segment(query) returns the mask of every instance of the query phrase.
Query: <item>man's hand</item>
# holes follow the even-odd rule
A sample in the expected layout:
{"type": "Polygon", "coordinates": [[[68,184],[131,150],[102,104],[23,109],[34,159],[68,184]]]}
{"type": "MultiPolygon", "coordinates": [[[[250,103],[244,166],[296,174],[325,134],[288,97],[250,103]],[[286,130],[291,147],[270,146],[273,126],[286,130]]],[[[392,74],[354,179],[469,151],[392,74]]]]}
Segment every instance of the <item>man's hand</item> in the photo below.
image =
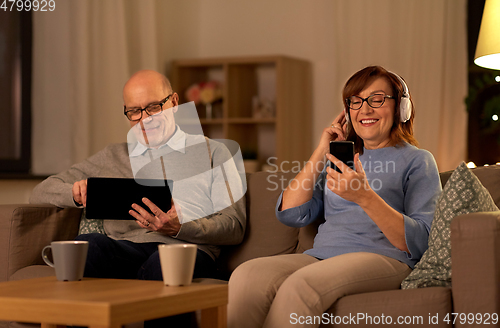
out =
{"type": "Polygon", "coordinates": [[[74,202],[83,206],[86,207],[87,193],[87,180],[85,179],[86,180],[81,180],[74,183],[72,189],[72,193],[74,202]]]}
{"type": "Polygon", "coordinates": [[[178,234],[181,226],[179,219],[173,200],[172,201],[171,209],[165,213],[147,198],[143,198],[142,200],[145,205],[148,206],[154,215],[152,215],[142,207],[134,203],[131,207],[135,210],[130,210],[129,214],[133,216],[138,221],[136,221],[141,227],[152,231],[156,231],[169,236],[174,236],[178,234]]]}

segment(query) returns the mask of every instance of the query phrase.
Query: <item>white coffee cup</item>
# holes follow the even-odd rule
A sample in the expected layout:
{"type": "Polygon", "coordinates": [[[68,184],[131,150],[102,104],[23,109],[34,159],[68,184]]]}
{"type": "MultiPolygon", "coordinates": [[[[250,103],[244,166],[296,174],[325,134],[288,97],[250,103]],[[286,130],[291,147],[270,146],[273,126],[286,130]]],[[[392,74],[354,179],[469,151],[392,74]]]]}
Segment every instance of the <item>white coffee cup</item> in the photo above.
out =
{"type": "Polygon", "coordinates": [[[174,244],[170,245],[162,244],[158,246],[163,279],[165,285],[174,286],[178,286],[182,285],[186,286],[191,284],[196,260],[197,250],[197,246],[193,244],[174,244]]]}
{"type": "Polygon", "coordinates": [[[88,241],[54,241],[49,245],[44,247],[42,251],[42,257],[46,264],[55,268],[57,280],[62,281],[77,281],[82,279],[84,272],[88,249],[88,241]],[[47,252],[51,248],[52,254],[53,262],[48,259],[47,252]]]}

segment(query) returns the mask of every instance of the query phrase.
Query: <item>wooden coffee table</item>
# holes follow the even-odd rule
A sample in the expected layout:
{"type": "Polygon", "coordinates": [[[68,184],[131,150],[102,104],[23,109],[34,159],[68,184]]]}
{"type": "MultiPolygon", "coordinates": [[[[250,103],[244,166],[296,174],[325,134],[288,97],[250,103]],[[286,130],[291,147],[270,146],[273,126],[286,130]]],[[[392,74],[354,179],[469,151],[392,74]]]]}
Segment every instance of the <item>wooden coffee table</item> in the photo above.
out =
{"type": "Polygon", "coordinates": [[[81,281],[71,282],[65,282],[57,281],[55,277],[40,278],[6,282],[0,283],[0,320],[41,323],[43,328],[51,328],[68,325],[87,326],[94,328],[101,328],[105,327],[118,328],[125,324],[169,316],[193,311],[201,309],[202,328],[214,327],[221,328],[226,326],[226,312],[228,297],[228,287],[224,284],[193,284],[189,286],[174,287],[166,286],[160,281],[125,280],[119,279],[99,279],[85,278],[81,281]]]}

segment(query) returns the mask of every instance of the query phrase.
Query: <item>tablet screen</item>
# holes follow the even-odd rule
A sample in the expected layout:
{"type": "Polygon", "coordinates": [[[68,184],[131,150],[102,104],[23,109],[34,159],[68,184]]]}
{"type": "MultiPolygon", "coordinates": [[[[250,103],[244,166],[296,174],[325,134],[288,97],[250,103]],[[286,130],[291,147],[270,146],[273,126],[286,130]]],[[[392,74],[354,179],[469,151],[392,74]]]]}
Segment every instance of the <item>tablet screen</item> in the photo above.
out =
{"type": "Polygon", "coordinates": [[[135,218],[128,213],[132,209],[131,205],[135,203],[151,213],[148,207],[142,201],[143,196],[150,200],[164,212],[167,212],[171,207],[171,192],[173,185],[172,180],[142,179],[114,178],[101,178],[93,177],[87,179],[87,197],[86,218],[91,219],[135,220],[135,218]]]}

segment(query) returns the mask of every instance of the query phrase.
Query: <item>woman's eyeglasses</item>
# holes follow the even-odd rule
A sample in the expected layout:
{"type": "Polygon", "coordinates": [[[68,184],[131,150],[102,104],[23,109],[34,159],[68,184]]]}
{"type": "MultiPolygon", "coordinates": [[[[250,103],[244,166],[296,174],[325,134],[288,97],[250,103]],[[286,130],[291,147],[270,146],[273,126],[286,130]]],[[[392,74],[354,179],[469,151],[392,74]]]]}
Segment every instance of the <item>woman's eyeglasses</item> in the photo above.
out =
{"type": "Polygon", "coordinates": [[[373,94],[366,98],[362,98],[358,96],[352,96],[346,99],[346,103],[349,108],[355,110],[359,110],[362,106],[365,101],[367,102],[369,106],[373,108],[377,108],[381,107],[384,103],[386,98],[393,99],[395,98],[391,96],[384,94],[373,94]]]}

